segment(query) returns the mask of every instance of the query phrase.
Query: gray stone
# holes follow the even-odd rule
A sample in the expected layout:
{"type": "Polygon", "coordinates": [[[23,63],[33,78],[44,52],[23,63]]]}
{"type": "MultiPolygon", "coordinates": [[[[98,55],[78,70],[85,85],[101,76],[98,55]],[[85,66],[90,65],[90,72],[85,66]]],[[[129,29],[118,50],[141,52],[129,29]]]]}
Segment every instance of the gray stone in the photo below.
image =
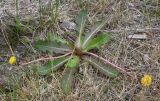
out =
{"type": "Polygon", "coordinates": [[[71,30],[71,31],[76,29],[76,24],[74,22],[70,21],[63,21],[61,25],[62,28],[69,30],[71,30]]]}

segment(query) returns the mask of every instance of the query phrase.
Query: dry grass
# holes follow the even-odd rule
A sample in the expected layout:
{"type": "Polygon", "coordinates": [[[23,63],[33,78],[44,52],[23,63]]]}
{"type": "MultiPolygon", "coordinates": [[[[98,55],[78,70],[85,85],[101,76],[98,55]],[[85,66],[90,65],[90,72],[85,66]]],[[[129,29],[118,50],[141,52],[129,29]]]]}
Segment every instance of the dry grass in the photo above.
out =
{"type": "MultiPolygon", "coordinates": [[[[99,50],[99,55],[104,57],[126,69],[136,75],[137,79],[133,80],[124,75],[120,75],[119,77],[115,78],[108,78],[100,73],[95,69],[86,63],[81,64],[80,70],[78,74],[74,74],[76,75],[74,82],[74,88],[71,94],[66,95],[61,91],[60,84],[60,79],[62,75],[62,69],[45,77],[41,77],[36,74],[33,69],[43,64],[39,62],[25,67],[11,67],[20,70],[15,74],[19,74],[20,78],[15,90],[12,92],[5,92],[3,91],[0,95],[0,101],[9,101],[12,99],[17,98],[13,101],[159,101],[160,91],[160,21],[160,17],[155,14],[159,9],[160,2],[156,0],[94,0],[90,2],[84,1],[83,7],[84,6],[88,9],[89,13],[88,19],[89,21],[88,26],[94,25],[95,22],[100,20],[104,17],[108,18],[108,23],[102,31],[107,32],[112,32],[112,40],[106,45],[99,50]],[[140,84],[140,78],[145,74],[151,74],[153,77],[153,82],[151,86],[147,88],[143,88],[140,84]],[[142,34],[145,33],[148,35],[148,39],[141,40],[133,39],[128,39],[127,36],[133,34],[142,34]]],[[[56,32],[61,35],[63,35],[65,31],[61,26],[61,22],[67,20],[74,21],[76,16],[80,10],[78,3],[73,0],[64,1],[58,5],[58,10],[53,2],[55,0],[47,0],[47,2],[39,2],[35,0],[24,0],[19,0],[19,12],[20,20],[24,26],[22,28],[26,27],[19,35],[18,39],[23,41],[23,44],[17,43],[16,48],[12,47],[15,53],[19,59],[19,64],[36,59],[40,57],[46,56],[46,54],[42,54],[34,50],[32,46],[34,40],[39,39],[39,38],[44,39],[48,32],[56,32]],[[24,41],[24,36],[28,38],[28,39],[24,41]],[[30,20],[29,24],[26,23],[30,20]],[[41,12],[39,14],[39,8],[41,12]],[[56,15],[55,10],[57,13],[56,15]]],[[[13,30],[10,31],[7,29],[16,28],[15,20],[14,18],[16,15],[15,3],[10,0],[0,0],[0,33],[3,33],[7,36],[13,38],[15,31],[13,30]]],[[[7,47],[7,44],[1,44],[0,50],[4,50],[0,52],[0,58],[3,58],[3,64],[0,65],[1,67],[12,68],[5,62],[11,53],[8,52],[11,50],[1,47],[7,47]]],[[[4,42],[3,36],[4,35],[0,34],[0,42],[4,42]]],[[[10,41],[10,42],[14,42],[16,40],[10,41]]],[[[71,32],[69,29],[67,31],[71,32]]]]}

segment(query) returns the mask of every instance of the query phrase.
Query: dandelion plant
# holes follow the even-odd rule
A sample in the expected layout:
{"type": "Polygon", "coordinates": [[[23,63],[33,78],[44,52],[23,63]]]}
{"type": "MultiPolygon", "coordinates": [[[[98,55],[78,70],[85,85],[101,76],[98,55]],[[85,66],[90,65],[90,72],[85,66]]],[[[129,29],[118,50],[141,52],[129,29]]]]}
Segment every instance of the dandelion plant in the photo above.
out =
{"type": "Polygon", "coordinates": [[[123,69],[105,59],[99,56],[94,53],[90,52],[92,50],[96,48],[100,48],[100,47],[108,42],[110,38],[111,33],[103,33],[95,34],[100,31],[101,28],[105,25],[107,21],[105,20],[102,21],[97,23],[95,26],[93,26],[89,32],[86,32],[84,31],[87,19],[87,10],[83,10],[85,9],[81,10],[78,16],[76,21],[77,25],[76,32],[77,38],[73,41],[75,42],[71,42],[64,39],[59,40],[59,38],[57,39],[50,37],[48,39],[44,40],[38,40],[35,44],[35,48],[36,48],[44,52],[47,52],[56,54],[57,57],[51,58],[49,60],[46,64],[38,68],[37,70],[40,75],[47,75],[47,74],[57,70],[58,69],[64,66],[65,70],[63,77],[61,81],[61,86],[63,90],[65,93],[69,93],[71,91],[72,87],[73,74],[74,75],[76,71],[77,73],[77,68],[80,66],[78,65],[84,61],[90,62],[89,63],[92,65],[107,76],[110,77],[117,77],[119,73],[119,70],[121,73],[125,73],[130,74],[123,69]]]}

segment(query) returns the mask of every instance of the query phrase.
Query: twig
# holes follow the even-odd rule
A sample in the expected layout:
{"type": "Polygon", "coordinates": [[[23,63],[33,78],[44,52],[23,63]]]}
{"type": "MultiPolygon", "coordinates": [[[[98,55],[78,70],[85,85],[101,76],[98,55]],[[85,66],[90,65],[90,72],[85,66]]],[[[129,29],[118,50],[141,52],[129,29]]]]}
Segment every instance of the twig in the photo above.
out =
{"type": "Polygon", "coordinates": [[[90,52],[86,52],[86,54],[93,56],[100,59],[101,60],[112,66],[121,71],[121,72],[126,74],[129,75],[129,76],[134,78],[133,75],[132,75],[125,70],[118,66],[112,63],[106,59],[103,58],[98,56],[98,55],[95,54],[90,52]]]}
{"type": "Polygon", "coordinates": [[[14,53],[11,46],[7,36],[2,32],[5,40],[10,50],[12,55],[14,56],[14,53]]]}
{"type": "MultiPolygon", "coordinates": [[[[8,37],[5,33],[3,29],[1,29],[3,36],[10,50],[12,55],[14,55],[14,53],[10,43],[8,37]]],[[[0,20],[0,21],[2,24],[2,26],[6,26],[2,23],[2,20],[0,20]]]]}
{"type": "Polygon", "coordinates": [[[117,33],[122,32],[135,31],[140,32],[144,32],[152,30],[155,30],[160,31],[160,28],[149,28],[145,27],[147,28],[125,28],[119,29],[115,30],[117,29],[113,30],[103,30],[106,32],[110,32],[117,33]]]}
{"type": "Polygon", "coordinates": [[[23,63],[19,66],[23,66],[33,63],[40,61],[48,60],[52,60],[56,59],[70,55],[72,52],[69,52],[69,53],[55,57],[40,58],[26,63],[23,63]]]}

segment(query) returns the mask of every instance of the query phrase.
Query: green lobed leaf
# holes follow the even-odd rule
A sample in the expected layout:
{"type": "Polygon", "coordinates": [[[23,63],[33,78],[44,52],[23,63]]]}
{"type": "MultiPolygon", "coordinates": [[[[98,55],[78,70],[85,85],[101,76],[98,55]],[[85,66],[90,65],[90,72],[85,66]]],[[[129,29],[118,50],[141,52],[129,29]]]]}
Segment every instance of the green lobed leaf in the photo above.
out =
{"type": "Polygon", "coordinates": [[[52,52],[57,53],[65,53],[71,50],[69,48],[66,44],[59,43],[61,42],[54,41],[50,41],[44,40],[46,41],[40,40],[35,43],[35,48],[36,48],[44,52],[49,51],[47,52],[54,53],[52,52]]]}
{"type": "Polygon", "coordinates": [[[112,77],[117,77],[119,73],[117,69],[113,68],[108,65],[104,64],[102,61],[98,61],[98,60],[92,57],[84,57],[84,61],[85,59],[87,61],[99,70],[107,76],[112,77]]]}
{"type": "Polygon", "coordinates": [[[43,66],[39,67],[37,70],[38,74],[43,75],[45,75],[51,72],[51,71],[55,71],[61,67],[59,66],[61,66],[66,62],[68,61],[69,57],[60,57],[62,58],[55,59],[50,61],[43,66]]]}
{"type": "Polygon", "coordinates": [[[67,94],[70,92],[71,92],[72,88],[73,75],[75,71],[75,69],[73,68],[66,68],[66,71],[64,73],[63,78],[62,76],[61,86],[64,93],[67,94]]]}
{"type": "Polygon", "coordinates": [[[88,51],[95,48],[98,48],[109,41],[110,37],[111,34],[109,33],[105,33],[101,34],[96,37],[92,39],[90,39],[85,48],[84,51],[88,51]]]}
{"type": "Polygon", "coordinates": [[[99,32],[100,30],[106,23],[106,21],[100,21],[102,22],[98,22],[95,26],[92,27],[94,28],[91,28],[91,32],[87,33],[84,38],[84,41],[82,47],[85,48],[91,38],[93,38],[96,32],[97,34],[98,30],[99,32]]]}
{"type": "Polygon", "coordinates": [[[74,68],[78,67],[80,60],[78,56],[72,56],[65,65],[67,68],[74,68]]]}

